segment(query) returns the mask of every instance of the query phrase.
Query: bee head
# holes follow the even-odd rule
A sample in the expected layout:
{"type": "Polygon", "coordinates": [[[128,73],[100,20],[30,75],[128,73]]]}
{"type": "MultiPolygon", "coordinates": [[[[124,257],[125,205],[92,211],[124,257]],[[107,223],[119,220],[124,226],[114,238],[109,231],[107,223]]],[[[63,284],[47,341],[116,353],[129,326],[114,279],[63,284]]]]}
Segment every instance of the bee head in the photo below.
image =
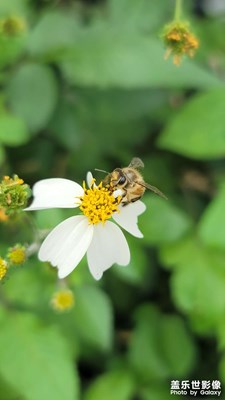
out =
{"type": "Polygon", "coordinates": [[[123,188],[126,184],[127,183],[127,179],[125,175],[122,170],[123,169],[117,168],[111,173],[111,177],[110,181],[113,186],[115,187],[119,187],[123,188]]]}

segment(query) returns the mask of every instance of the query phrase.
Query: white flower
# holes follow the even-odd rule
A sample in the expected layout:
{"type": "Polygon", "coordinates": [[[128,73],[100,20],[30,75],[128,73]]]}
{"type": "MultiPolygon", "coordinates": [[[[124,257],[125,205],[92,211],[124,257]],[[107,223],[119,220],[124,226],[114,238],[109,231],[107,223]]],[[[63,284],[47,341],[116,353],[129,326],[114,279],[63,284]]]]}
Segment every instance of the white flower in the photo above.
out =
{"type": "Polygon", "coordinates": [[[54,266],[58,268],[58,274],[59,278],[63,278],[70,274],[87,252],[88,265],[91,273],[96,280],[100,279],[104,271],[111,267],[115,263],[125,266],[130,262],[130,253],[128,245],[124,235],[118,224],[123,228],[134,236],[139,237],[143,237],[137,225],[137,217],[145,211],[146,207],[143,202],[139,200],[124,207],[120,205],[121,196],[121,190],[117,191],[113,193],[101,185],[96,186],[90,172],[87,177],[89,188],[82,187],[75,182],[66,179],[56,178],[41,180],[34,185],[33,192],[34,199],[32,205],[24,210],[26,211],[53,208],[74,208],[79,207],[83,214],[71,217],[62,222],[51,231],[42,244],[39,251],[38,256],[41,261],[48,261],[54,266]],[[117,224],[116,224],[108,220],[111,216],[117,224]]]}

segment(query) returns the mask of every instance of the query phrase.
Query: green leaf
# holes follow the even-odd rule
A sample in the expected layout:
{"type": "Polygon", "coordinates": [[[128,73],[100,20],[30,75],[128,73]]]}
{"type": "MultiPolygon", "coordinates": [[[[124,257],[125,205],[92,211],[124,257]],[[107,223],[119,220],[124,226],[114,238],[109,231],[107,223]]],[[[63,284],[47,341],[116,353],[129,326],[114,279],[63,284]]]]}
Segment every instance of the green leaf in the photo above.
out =
{"type": "Polygon", "coordinates": [[[29,52],[33,55],[38,55],[42,54],[49,55],[60,53],[63,49],[69,45],[72,45],[76,39],[79,26],[79,24],[76,19],[76,13],[66,12],[62,9],[49,12],[44,13],[31,33],[29,38],[28,47],[29,52]]]}
{"type": "Polygon", "coordinates": [[[139,0],[108,0],[108,12],[110,21],[126,29],[133,30],[142,29],[148,32],[161,27],[170,12],[173,5],[171,0],[161,3],[159,8],[157,1],[139,0]]]}
{"type": "Polygon", "coordinates": [[[73,318],[79,335],[82,342],[91,347],[96,347],[104,351],[108,351],[112,345],[113,318],[111,305],[108,297],[100,288],[89,286],[84,286],[75,289],[75,299],[76,305],[73,314],[73,318]]]}
{"type": "Polygon", "coordinates": [[[189,258],[190,254],[194,254],[196,250],[196,244],[192,237],[186,237],[174,243],[172,243],[166,244],[161,246],[159,250],[159,255],[162,263],[165,266],[170,268],[174,268],[180,265],[184,260],[189,258]]]}
{"type": "Polygon", "coordinates": [[[62,100],[56,109],[54,114],[50,123],[50,128],[52,135],[60,144],[62,146],[71,152],[71,149],[79,150],[83,143],[84,137],[84,129],[82,130],[79,123],[77,116],[77,105],[71,104],[68,102],[64,102],[62,100]]]}
{"type": "Polygon", "coordinates": [[[49,289],[49,285],[48,276],[44,274],[45,267],[37,258],[36,254],[34,257],[30,258],[25,262],[24,266],[18,267],[20,270],[19,272],[12,268],[9,272],[11,276],[6,285],[3,286],[2,291],[10,303],[24,307],[33,308],[46,308],[46,304],[48,304],[50,296],[49,289]],[[40,299],[40,294],[42,290],[43,286],[43,279],[45,282],[45,290],[40,299]],[[30,290],[23,291],[26,286],[30,290]]]}
{"type": "Polygon", "coordinates": [[[225,136],[224,132],[225,118],[224,108],[225,96],[225,89],[218,89],[197,95],[184,105],[182,109],[173,117],[162,133],[158,141],[158,146],[161,148],[170,150],[179,154],[198,159],[214,159],[222,157],[225,155],[225,136]]]}
{"type": "Polygon", "coordinates": [[[147,205],[147,209],[144,214],[140,218],[140,228],[144,236],[144,241],[151,244],[160,245],[167,242],[172,242],[177,240],[185,234],[191,229],[192,225],[192,221],[190,217],[183,211],[171,204],[170,200],[165,200],[160,198],[156,196],[146,196],[143,202],[147,205]]]}
{"type": "Polygon", "coordinates": [[[33,400],[48,399],[61,400],[62,398],[66,400],[78,400],[78,384],[75,366],[65,341],[55,328],[49,328],[42,326],[34,316],[30,315],[10,313],[2,322],[0,333],[1,350],[0,365],[0,372],[4,380],[23,396],[26,399],[33,400]]]}
{"type": "Polygon", "coordinates": [[[4,36],[0,36],[0,45],[1,49],[0,58],[0,64],[1,68],[9,64],[15,63],[16,61],[23,52],[25,47],[25,43],[26,39],[24,34],[21,38],[20,36],[12,38],[4,36]]]}
{"type": "Polygon", "coordinates": [[[2,379],[1,375],[0,377],[0,385],[1,389],[0,394],[0,400],[23,400],[21,396],[19,396],[17,391],[16,391],[2,379]]]}
{"type": "Polygon", "coordinates": [[[171,372],[171,376],[175,376],[180,377],[187,375],[192,369],[195,363],[195,347],[193,343],[192,339],[183,321],[179,316],[175,315],[169,315],[171,316],[164,315],[161,324],[161,329],[160,334],[162,349],[165,358],[171,372]]]}
{"type": "Polygon", "coordinates": [[[13,112],[23,118],[32,132],[35,132],[45,127],[45,126],[49,121],[56,105],[58,93],[58,88],[56,79],[51,69],[46,66],[33,63],[23,65],[16,71],[12,77],[7,90],[8,92],[8,101],[13,112]]]}
{"type": "Polygon", "coordinates": [[[29,140],[29,135],[26,127],[24,122],[21,118],[9,113],[0,113],[0,143],[4,144],[8,146],[17,146],[21,145],[25,143],[29,140]]]}
{"type": "Polygon", "coordinates": [[[147,388],[141,389],[140,394],[140,400],[171,400],[170,389],[170,383],[167,382],[167,383],[163,385],[161,382],[158,385],[153,382],[147,388]]]}
{"type": "Polygon", "coordinates": [[[24,14],[25,14],[28,8],[27,0],[10,0],[10,2],[6,1],[1,1],[0,4],[0,13],[5,16],[6,15],[14,15],[18,13],[19,15],[24,14]]]}
{"type": "Polygon", "coordinates": [[[151,280],[151,273],[153,276],[153,270],[151,267],[147,253],[143,252],[143,248],[139,241],[138,243],[137,240],[138,239],[129,237],[128,239],[128,243],[131,250],[131,258],[130,262],[128,266],[124,268],[116,264],[113,268],[113,272],[124,281],[134,285],[141,286],[145,284],[147,278],[151,280]]]}
{"type": "Polygon", "coordinates": [[[171,287],[173,300],[178,308],[196,318],[212,326],[217,323],[225,311],[225,294],[224,290],[225,280],[224,257],[224,252],[211,250],[203,246],[199,240],[189,238],[172,246],[167,246],[161,254],[163,261],[175,267],[171,279],[171,287]],[[208,295],[213,291],[213,296],[208,295]]]}
{"type": "Polygon", "coordinates": [[[5,161],[5,152],[4,147],[0,145],[0,165],[4,163],[3,162],[5,161]]]}
{"type": "Polygon", "coordinates": [[[104,88],[110,88],[114,87],[123,88],[147,88],[196,87],[200,88],[217,87],[221,84],[220,80],[216,78],[206,71],[186,59],[182,67],[175,70],[172,62],[164,60],[164,50],[162,44],[154,38],[147,35],[136,34],[132,32],[125,32],[123,29],[113,28],[109,25],[98,24],[89,28],[83,29],[73,45],[63,54],[63,58],[60,64],[63,73],[72,84],[104,88]]]}
{"type": "Polygon", "coordinates": [[[105,399],[110,400],[131,400],[134,390],[134,383],[132,375],[130,375],[128,371],[123,370],[119,371],[113,371],[100,376],[90,385],[84,396],[84,400],[101,400],[105,399]]]}
{"type": "Polygon", "coordinates": [[[219,365],[219,375],[222,381],[222,383],[225,383],[225,357],[224,354],[220,360],[219,365]]]}
{"type": "Polygon", "coordinates": [[[199,225],[199,235],[205,244],[223,249],[225,249],[225,210],[224,206],[225,202],[225,185],[223,185],[220,190],[219,194],[212,200],[204,212],[199,225]]]}
{"type": "Polygon", "coordinates": [[[136,326],[132,336],[129,352],[129,358],[132,365],[141,380],[146,383],[165,380],[172,376],[181,377],[190,372],[194,364],[195,354],[195,349],[191,337],[187,331],[183,322],[179,317],[171,315],[161,315],[158,310],[149,304],[140,306],[136,313],[136,326]]]}
{"type": "Polygon", "coordinates": [[[44,229],[44,230],[53,228],[58,224],[67,218],[67,211],[66,211],[62,209],[49,209],[45,210],[40,210],[36,212],[35,216],[35,220],[38,229],[44,229]]]}

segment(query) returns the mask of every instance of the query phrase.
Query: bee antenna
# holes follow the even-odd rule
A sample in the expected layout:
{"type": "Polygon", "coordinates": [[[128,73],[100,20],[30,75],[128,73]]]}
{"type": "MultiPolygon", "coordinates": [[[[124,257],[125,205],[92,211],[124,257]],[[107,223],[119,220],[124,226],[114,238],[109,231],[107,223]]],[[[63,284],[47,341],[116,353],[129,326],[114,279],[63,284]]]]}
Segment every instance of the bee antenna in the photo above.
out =
{"type": "Polygon", "coordinates": [[[110,174],[110,173],[104,170],[95,168],[95,171],[104,172],[102,173],[110,174]]]}

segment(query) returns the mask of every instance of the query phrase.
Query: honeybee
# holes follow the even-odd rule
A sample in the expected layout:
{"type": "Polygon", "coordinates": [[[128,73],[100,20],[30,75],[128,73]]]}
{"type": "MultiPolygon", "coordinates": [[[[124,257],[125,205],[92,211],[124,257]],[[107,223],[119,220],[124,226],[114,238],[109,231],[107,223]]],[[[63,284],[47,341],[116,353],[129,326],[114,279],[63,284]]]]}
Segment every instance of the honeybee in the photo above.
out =
{"type": "Polygon", "coordinates": [[[122,190],[122,205],[125,206],[130,203],[138,200],[144,195],[146,188],[152,191],[158,195],[166,199],[167,198],[160,190],[144,181],[139,169],[144,167],[144,164],[140,158],[135,157],[131,161],[128,167],[122,168],[117,168],[107,175],[103,181],[103,185],[111,187],[114,191],[118,189],[122,190]]]}

